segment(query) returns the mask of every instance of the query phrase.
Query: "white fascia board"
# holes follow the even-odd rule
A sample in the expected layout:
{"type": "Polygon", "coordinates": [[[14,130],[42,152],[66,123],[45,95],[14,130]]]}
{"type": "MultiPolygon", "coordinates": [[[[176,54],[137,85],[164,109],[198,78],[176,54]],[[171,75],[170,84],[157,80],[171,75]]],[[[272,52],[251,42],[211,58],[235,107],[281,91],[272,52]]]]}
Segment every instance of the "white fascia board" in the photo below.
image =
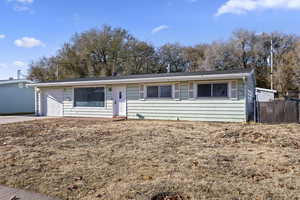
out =
{"type": "Polygon", "coordinates": [[[259,91],[264,91],[268,92],[277,93],[277,92],[278,91],[274,90],[263,88],[256,87],[256,90],[259,91]]]}
{"type": "Polygon", "coordinates": [[[98,85],[104,85],[108,84],[110,85],[121,84],[142,83],[164,82],[185,81],[189,81],[194,80],[192,81],[203,80],[211,80],[232,79],[238,79],[247,77],[250,74],[246,73],[240,73],[238,74],[224,74],[204,75],[182,76],[159,77],[147,78],[124,79],[108,80],[83,81],[67,82],[40,83],[30,84],[28,84],[28,86],[35,87],[48,87],[69,86],[79,86],[98,85]]]}
{"type": "Polygon", "coordinates": [[[0,85],[10,84],[21,83],[25,83],[32,84],[35,82],[28,80],[7,80],[9,81],[4,81],[0,82],[0,85]]]}

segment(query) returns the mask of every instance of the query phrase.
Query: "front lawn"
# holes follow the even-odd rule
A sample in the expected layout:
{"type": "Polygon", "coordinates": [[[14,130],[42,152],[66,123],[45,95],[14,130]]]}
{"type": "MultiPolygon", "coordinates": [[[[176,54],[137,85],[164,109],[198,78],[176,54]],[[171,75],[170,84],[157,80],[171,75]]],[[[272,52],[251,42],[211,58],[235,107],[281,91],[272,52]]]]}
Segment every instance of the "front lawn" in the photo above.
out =
{"type": "Polygon", "coordinates": [[[211,199],[226,199],[230,200],[241,199],[267,199],[271,200],[294,199],[300,199],[300,125],[294,124],[269,125],[233,123],[212,123],[169,121],[119,121],[87,119],[69,119],[51,119],[4,125],[0,125],[0,184],[42,193],[65,200],[69,199],[88,200],[94,199],[105,200],[149,200],[157,194],[164,192],[178,193],[178,199],[190,200],[211,199]]]}

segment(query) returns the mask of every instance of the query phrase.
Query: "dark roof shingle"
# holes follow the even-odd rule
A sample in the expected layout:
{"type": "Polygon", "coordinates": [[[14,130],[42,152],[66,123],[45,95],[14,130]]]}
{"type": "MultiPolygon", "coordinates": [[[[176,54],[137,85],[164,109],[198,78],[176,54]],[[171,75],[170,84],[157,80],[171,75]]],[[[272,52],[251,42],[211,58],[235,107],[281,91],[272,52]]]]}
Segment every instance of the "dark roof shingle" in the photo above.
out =
{"type": "Polygon", "coordinates": [[[79,78],[62,80],[54,81],[40,82],[42,83],[46,83],[73,82],[95,81],[108,80],[113,80],[132,79],[148,78],[161,77],[168,77],[185,76],[204,75],[223,74],[228,74],[247,73],[251,73],[252,71],[252,69],[240,69],[239,70],[235,70],[215,71],[210,71],[192,72],[188,72],[170,73],[150,74],[129,75],[123,76],[114,76],[104,77],[84,78],[79,78]]]}

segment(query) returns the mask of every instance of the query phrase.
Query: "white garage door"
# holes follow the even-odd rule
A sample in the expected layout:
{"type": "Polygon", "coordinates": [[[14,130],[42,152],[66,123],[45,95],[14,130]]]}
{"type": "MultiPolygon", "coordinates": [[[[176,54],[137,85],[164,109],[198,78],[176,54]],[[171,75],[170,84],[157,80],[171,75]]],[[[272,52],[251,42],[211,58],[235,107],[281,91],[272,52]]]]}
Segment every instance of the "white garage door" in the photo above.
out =
{"type": "Polygon", "coordinates": [[[63,90],[61,89],[49,89],[44,92],[44,97],[43,101],[44,103],[43,110],[43,114],[46,116],[63,116],[63,90]]]}

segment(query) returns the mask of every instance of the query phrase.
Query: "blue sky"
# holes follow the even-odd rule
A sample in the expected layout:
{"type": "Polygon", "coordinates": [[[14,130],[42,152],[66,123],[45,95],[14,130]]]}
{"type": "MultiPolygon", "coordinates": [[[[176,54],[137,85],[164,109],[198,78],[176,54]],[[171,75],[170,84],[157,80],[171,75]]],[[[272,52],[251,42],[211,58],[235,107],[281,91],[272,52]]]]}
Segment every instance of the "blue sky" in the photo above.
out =
{"type": "Polygon", "coordinates": [[[16,76],[17,69],[22,69],[23,75],[27,73],[28,63],[43,56],[54,55],[64,42],[69,40],[72,34],[107,24],[116,27],[121,27],[126,29],[137,38],[152,43],[157,47],[168,42],[178,42],[184,45],[191,45],[201,43],[207,43],[217,40],[225,40],[229,38],[232,31],[243,28],[259,32],[266,32],[277,31],[294,34],[300,34],[300,28],[297,24],[300,19],[300,0],[183,0],[78,0],[74,1],[68,0],[0,0],[0,79],[5,79],[16,76]]]}

